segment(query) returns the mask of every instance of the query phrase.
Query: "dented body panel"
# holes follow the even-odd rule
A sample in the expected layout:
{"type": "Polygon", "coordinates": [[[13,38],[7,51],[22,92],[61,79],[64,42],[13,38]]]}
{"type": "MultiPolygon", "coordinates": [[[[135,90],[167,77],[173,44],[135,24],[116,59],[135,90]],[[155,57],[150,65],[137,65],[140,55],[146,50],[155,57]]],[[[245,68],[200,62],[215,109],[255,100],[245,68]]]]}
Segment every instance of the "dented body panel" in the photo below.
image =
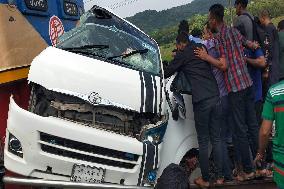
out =
{"type": "MultiPolygon", "coordinates": [[[[11,99],[8,128],[6,133],[13,133],[21,142],[23,147],[23,151],[25,155],[23,159],[18,158],[9,152],[6,144],[5,153],[5,168],[26,176],[42,178],[53,180],[60,180],[69,181],[70,179],[72,168],[74,164],[84,164],[99,167],[106,169],[105,182],[120,183],[120,179],[125,179],[125,184],[130,185],[137,185],[143,153],[143,144],[135,139],[128,137],[84,126],[64,120],[50,117],[46,118],[41,117],[22,109],[11,99]],[[117,151],[134,154],[138,156],[137,160],[130,161],[104,155],[99,152],[95,153],[91,151],[87,152],[82,149],[72,149],[64,147],[59,144],[54,144],[50,143],[43,138],[40,133],[43,133],[54,136],[61,136],[62,138],[71,140],[75,142],[78,141],[81,143],[98,146],[102,146],[113,152],[117,151]],[[101,164],[103,163],[91,163],[83,160],[75,159],[71,157],[63,157],[52,153],[43,151],[43,145],[45,145],[78,153],[90,156],[97,157],[120,162],[130,163],[134,168],[128,169],[117,166],[117,167],[101,164]],[[46,169],[50,167],[53,169],[46,169]]],[[[6,139],[6,143],[8,143],[8,136],[6,139]]]]}
{"type": "Polygon", "coordinates": [[[40,178],[48,180],[75,181],[91,176],[84,173],[78,175],[77,167],[96,172],[99,178],[94,183],[107,183],[134,186],[154,186],[158,177],[169,163],[179,163],[185,160],[184,156],[190,150],[197,147],[190,95],[186,100],[188,107],[186,118],[177,120],[178,122],[172,120],[170,110],[167,105],[165,92],[166,88],[172,99],[169,81],[167,87],[163,78],[159,47],[155,41],[131,24],[102,8],[94,6],[90,11],[83,16],[78,27],[63,35],[57,47],[48,47],[37,56],[32,62],[28,79],[31,89],[31,93],[28,112],[18,106],[13,99],[11,100],[6,138],[5,153],[5,166],[8,170],[24,176],[40,178]]]}
{"type": "MultiPolygon", "coordinates": [[[[140,112],[142,106],[144,106],[143,112],[145,109],[145,94],[141,95],[141,89],[145,87],[140,79],[140,75],[139,71],[133,70],[116,65],[73,53],[58,49],[50,46],[35,58],[31,67],[28,79],[29,81],[40,85],[48,89],[80,97],[84,100],[90,101],[91,95],[97,92],[98,98],[102,99],[100,103],[104,104],[108,104],[135,111],[140,112]]],[[[161,85],[159,76],[150,76],[153,83],[155,79],[156,89],[154,87],[151,89],[156,96],[160,97],[161,93],[161,85]]],[[[157,101],[156,106],[151,108],[157,111],[161,101],[161,99],[156,97],[157,101]]],[[[151,102],[152,106],[154,106],[155,102],[151,102]]],[[[154,101],[155,99],[147,99],[153,101],[154,101]]]]}

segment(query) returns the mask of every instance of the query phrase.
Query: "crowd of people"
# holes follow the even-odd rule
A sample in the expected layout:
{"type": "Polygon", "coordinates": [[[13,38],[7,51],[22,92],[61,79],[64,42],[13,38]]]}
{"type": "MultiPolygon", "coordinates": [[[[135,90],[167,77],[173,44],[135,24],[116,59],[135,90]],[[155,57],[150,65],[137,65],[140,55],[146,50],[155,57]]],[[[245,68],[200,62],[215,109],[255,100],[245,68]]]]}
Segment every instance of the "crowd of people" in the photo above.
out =
{"type": "Polygon", "coordinates": [[[178,86],[184,92],[191,90],[196,132],[199,145],[199,162],[202,176],[194,181],[201,189],[210,187],[209,141],[212,145],[212,151],[216,174],[215,184],[222,185],[226,182],[235,179],[240,182],[260,177],[274,176],[275,181],[280,188],[284,189],[284,80],[284,33],[284,20],[278,24],[278,29],[272,24],[270,15],[268,10],[263,10],[255,17],[247,11],[248,0],[235,0],[235,7],[237,16],[232,26],[228,26],[224,21],[224,7],[220,4],[215,4],[210,7],[207,21],[202,32],[190,32],[187,21],[181,21],[176,40],[176,48],[173,52],[173,61],[165,69],[165,78],[172,77],[177,71],[177,77],[184,77],[190,86],[178,86]],[[228,146],[231,142],[234,147],[234,163],[229,157],[228,146]],[[273,146],[268,145],[270,137],[273,137],[273,146]]]}

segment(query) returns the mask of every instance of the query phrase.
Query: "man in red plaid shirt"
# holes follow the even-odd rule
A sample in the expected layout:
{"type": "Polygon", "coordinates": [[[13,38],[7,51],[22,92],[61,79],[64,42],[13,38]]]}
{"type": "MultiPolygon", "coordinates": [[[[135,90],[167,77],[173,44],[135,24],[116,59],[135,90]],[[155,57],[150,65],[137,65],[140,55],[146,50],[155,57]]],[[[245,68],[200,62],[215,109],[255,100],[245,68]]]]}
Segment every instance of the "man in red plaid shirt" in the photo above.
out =
{"type": "Polygon", "coordinates": [[[218,68],[227,68],[224,74],[226,86],[229,93],[229,99],[234,121],[234,128],[233,128],[236,138],[235,143],[239,147],[244,173],[241,173],[238,177],[239,180],[248,180],[254,178],[254,173],[250,150],[250,145],[254,158],[256,154],[258,146],[258,136],[259,128],[256,117],[254,105],[254,92],[252,86],[253,83],[248,71],[246,62],[246,58],[244,54],[244,46],[251,48],[257,48],[257,44],[253,42],[248,41],[241,35],[237,29],[226,26],[223,19],[224,17],[224,7],[219,4],[214,4],[209,10],[209,23],[211,30],[217,33],[215,37],[218,41],[217,48],[219,52],[219,59],[216,59],[207,54],[204,49],[196,49],[196,55],[218,68]]]}

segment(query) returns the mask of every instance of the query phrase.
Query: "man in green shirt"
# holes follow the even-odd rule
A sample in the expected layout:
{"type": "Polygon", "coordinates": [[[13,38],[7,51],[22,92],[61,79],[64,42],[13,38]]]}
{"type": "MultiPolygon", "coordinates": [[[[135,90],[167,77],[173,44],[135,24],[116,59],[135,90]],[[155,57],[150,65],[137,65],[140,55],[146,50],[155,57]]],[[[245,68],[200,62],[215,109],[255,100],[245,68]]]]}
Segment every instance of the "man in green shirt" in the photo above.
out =
{"type": "Polygon", "coordinates": [[[280,67],[280,80],[284,80],[284,20],[283,20],[281,21],[280,21],[278,25],[279,37],[279,43],[280,49],[279,47],[280,53],[279,55],[280,59],[279,63],[280,67]]]}
{"type": "Polygon", "coordinates": [[[274,171],[274,179],[280,189],[284,189],[284,80],[272,86],[270,89],[269,89],[263,109],[262,115],[263,119],[262,125],[259,134],[259,148],[258,153],[256,157],[255,162],[262,162],[270,135],[273,125],[274,120],[275,122],[275,135],[273,138],[273,149],[274,171]]]}

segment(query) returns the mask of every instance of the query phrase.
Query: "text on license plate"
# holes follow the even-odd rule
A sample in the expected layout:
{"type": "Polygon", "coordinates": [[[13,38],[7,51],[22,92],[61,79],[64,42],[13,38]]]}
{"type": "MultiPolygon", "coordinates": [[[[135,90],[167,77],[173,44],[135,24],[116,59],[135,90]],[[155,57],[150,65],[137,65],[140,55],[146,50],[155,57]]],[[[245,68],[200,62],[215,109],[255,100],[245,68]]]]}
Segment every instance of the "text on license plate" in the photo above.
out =
{"type": "Polygon", "coordinates": [[[88,183],[102,183],[104,178],[105,172],[105,170],[101,168],[94,167],[83,165],[79,165],[75,164],[73,167],[72,173],[71,176],[71,181],[75,182],[88,183]]]}

